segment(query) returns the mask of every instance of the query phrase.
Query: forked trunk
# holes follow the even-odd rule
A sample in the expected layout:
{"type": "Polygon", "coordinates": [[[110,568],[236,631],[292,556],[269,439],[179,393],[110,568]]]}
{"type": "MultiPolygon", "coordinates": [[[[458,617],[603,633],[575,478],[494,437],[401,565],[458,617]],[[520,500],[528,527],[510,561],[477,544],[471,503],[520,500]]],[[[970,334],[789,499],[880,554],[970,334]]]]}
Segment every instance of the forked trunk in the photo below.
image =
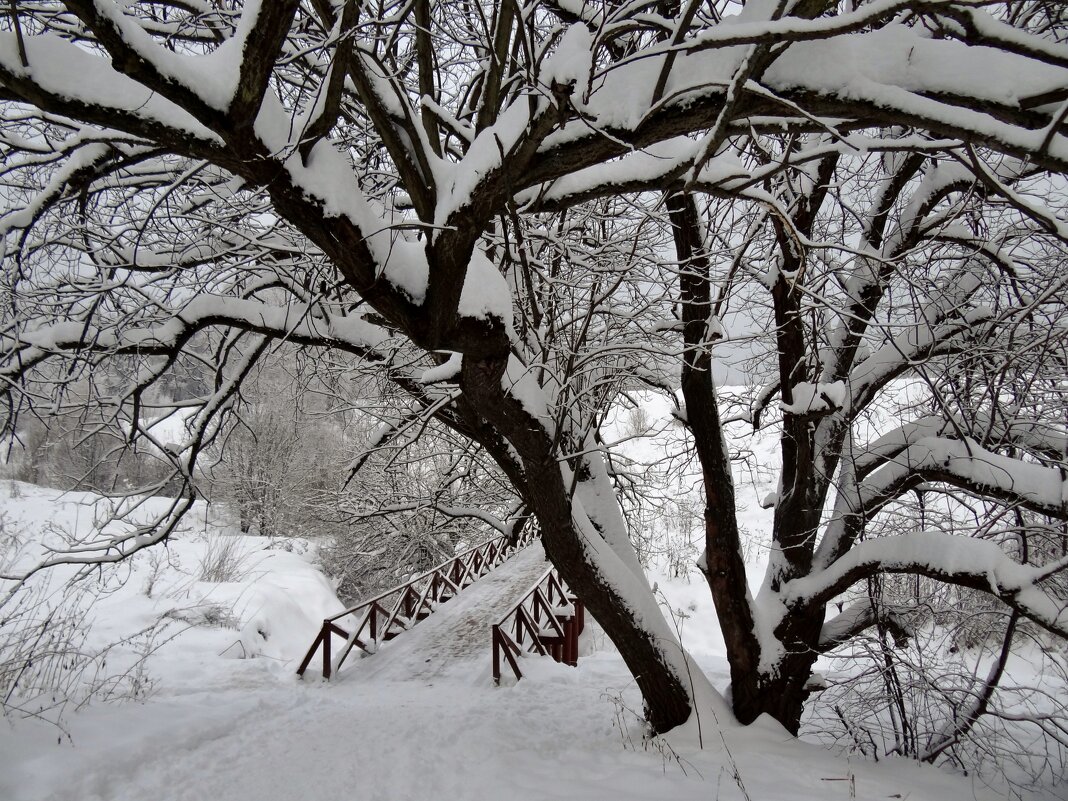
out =
{"type": "Polygon", "coordinates": [[[794,735],[798,734],[802,713],[810,692],[812,669],[818,654],[813,645],[822,625],[822,612],[804,617],[787,617],[777,633],[784,645],[784,653],[770,674],[752,670],[736,677],[732,669],[732,706],[737,719],[744,724],[752,723],[762,714],[768,714],[794,735]]]}

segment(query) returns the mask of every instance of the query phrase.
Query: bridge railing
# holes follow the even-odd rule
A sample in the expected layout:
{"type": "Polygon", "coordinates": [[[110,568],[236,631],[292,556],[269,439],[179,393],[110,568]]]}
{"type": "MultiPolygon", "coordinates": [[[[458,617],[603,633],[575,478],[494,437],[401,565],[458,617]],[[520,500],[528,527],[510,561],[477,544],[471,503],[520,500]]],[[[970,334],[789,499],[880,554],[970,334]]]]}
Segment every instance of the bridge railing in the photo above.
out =
{"type": "Polygon", "coordinates": [[[392,639],[427,617],[441,604],[449,600],[466,587],[536,539],[538,533],[527,529],[514,544],[505,536],[497,537],[461,553],[432,569],[377,596],[325,619],[319,632],[296,672],[302,677],[318,651],[322,653],[322,676],[327,679],[337,672],[354,647],[369,654],[374,653],[381,643],[392,639]],[[334,657],[334,638],[340,638],[340,649],[334,657]]]}
{"type": "Polygon", "coordinates": [[[502,655],[518,681],[523,676],[517,658],[526,653],[550,656],[556,661],[575,666],[578,658],[578,639],[584,628],[584,608],[582,602],[572,595],[554,568],[550,568],[506,615],[491,627],[493,676],[495,684],[501,684],[502,655]]]}

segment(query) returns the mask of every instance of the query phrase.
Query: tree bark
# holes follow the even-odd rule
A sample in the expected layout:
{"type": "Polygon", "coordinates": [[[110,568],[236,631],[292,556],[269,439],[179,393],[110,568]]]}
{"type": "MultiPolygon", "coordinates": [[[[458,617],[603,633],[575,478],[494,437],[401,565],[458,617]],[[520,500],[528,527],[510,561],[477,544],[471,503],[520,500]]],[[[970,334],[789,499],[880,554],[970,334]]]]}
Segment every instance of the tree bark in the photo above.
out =
{"type": "Polygon", "coordinates": [[[686,406],[686,418],[703,474],[705,546],[702,568],[710,589],[727,649],[732,685],[747,698],[751,693],[746,689],[756,675],[760,654],[740,543],[730,462],[725,449],[717,403],[708,330],[711,312],[710,263],[702,243],[696,206],[692,194],[669,195],[667,206],[679,262],[680,310],[683,323],[684,348],[681,387],[686,406]]]}
{"type": "MultiPolygon", "coordinates": [[[[550,437],[543,425],[501,387],[508,357],[475,359],[464,357],[461,380],[466,401],[495,429],[502,434],[521,459],[521,473],[511,476],[523,493],[523,500],[539,522],[547,556],[619,650],[643,695],[648,721],[654,731],[664,732],[687,721],[693,706],[684,678],[671,656],[673,648],[682,653],[655,604],[651,604],[654,615],[640,614],[641,600],[629,596],[627,583],[635,577],[602,538],[585,530],[576,522],[571,493],[566,483],[550,437]]],[[[516,472],[514,463],[506,468],[516,472]]]]}
{"type": "Polygon", "coordinates": [[[775,634],[785,647],[785,654],[769,673],[761,670],[761,648],[741,550],[730,461],[726,452],[717,402],[708,329],[712,310],[710,263],[703,245],[695,202],[691,195],[677,194],[668,197],[667,205],[679,264],[679,279],[684,342],[681,388],[686,405],[686,419],[703,474],[705,546],[702,568],[711,591],[727,651],[731,677],[731,700],[735,716],[744,724],[750,724],[762,714],[769,714],[795,735],[808,693],[806,687],[817,652],[815,647],[822,625],[822,607],[800,616],[788,616],[775,634]]]}

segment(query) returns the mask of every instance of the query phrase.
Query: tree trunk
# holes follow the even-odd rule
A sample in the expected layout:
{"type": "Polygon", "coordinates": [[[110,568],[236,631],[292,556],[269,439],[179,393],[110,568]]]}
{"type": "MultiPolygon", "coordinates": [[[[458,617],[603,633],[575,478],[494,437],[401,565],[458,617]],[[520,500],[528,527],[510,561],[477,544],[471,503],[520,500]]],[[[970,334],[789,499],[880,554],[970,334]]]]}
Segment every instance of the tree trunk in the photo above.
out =
{"type": "Polygon", "coordinates": [[[742,724],[752,723],[762,714],[767,714],[774,718],[792,734],[797,735],[804,706],[810,693],[808,686],[814,664],[819,655],[815,647],[823,620],[823,608],[800,616],[788,615],[775,633],[785,650],[771,674],[753,671],[736,679],[732,670],[732,705],[736,716],[742,724]]]}
{"type": "MultiPolygon", "coordinates": [[[[817,653],[815,649],[823,619],[823,608],[800,616],[788,615],[775,633],[785,652],[771,673],[761,672],[762,645],[756,634],[757,623],[749,593],[737,521],[731,462],[725,449],[712,366],[710,324],[714,308],[711,293],[711,265],[703,244],[696,205],[691,195],[679,193],[669,196],[667,204],[679,265],[680,308],[685,346],[682,367],[681,387],[686,406],[686,420],[703,474],[705,547],[702,567],[714,601],[727,652],[731,678],[731,697],[734,714],[745,725],[767,713],[795,735],[808,693],[806,688],[817,653]]],[[[807,532],[811,514],[788,522],[807,532]]],[[[792,536],[791,542],[803,540],[803,533],[792,536]]]]}
{"type": "Polygon", "coordinates": [[[703,247],[696,206],[692,196],[680,193],[669,196],[667,203],[679,264],[680,309],[685,347],[682,366],[681,387],[686,406],[686,420],[702,471],[705,506],[704,510],[705,550],[701,565],[713,598],[728,657],[735,714],[745,723],[751,722],[763,709],[758,708],[764,694],[758,672],[760,653],[740,542],[730,461],[724,445],[712,369],[709,335],[709,324],[713,309],[711,295],[709,259],[703,247]]]}
{"type": "MultiPolygon", "coordinates": [[[[664,732],[687,721],[693,706],[680,648],[647,586],[638,586],[639,579],[596,532],[592,525],[584,527],[576,519],[571,498],[552,440],[541,422],[501,387],[507,364],[506,358],[476,359],[465,355],[462,371],[463,394],[473,409],[503,435],[522,461],[521,474],[511,476],[516,486],[522,488],[523,499],[540,524],[546,555],[621,653],[643,695],[648,721],[655,732],[664,732]]],[[[516,466],[501,464],[504,469],[514,471],[516,466]]]]}

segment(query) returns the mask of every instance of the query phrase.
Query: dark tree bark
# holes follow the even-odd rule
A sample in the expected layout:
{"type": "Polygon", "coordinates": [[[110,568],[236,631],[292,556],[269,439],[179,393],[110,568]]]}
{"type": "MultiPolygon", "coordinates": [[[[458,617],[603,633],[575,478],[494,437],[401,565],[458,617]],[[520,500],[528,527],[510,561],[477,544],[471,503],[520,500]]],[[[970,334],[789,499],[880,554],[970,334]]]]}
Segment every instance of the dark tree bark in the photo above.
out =
{"type": "Polygon", "coordinates": [[[777,633],[787,652],[771,672],[761,671],[761,647],[747,582],[736,513],[730,458],[726,451],[712,370],[710,319],[712,312],[710,261],[703,245],[697,207],[691,194],[671,194],[667,203],[677,255],[684,342],[681,388],[686,405],[686,421],[703,475],[705,546],[701,567],[710,588],[725,641],[731,676],[731,701],[737,718],[748,725],[762,714],[769,714],[796,735],[807,694],[805,686],[818,653],[815,648],[823,621],[823,608],[808,610],[804,616],[788,617],[777,633]]]}
{"type": "Polygon", "coordinates": [[[577,529],[573,516],[571,492],[564,482],[553,441],[540,422],[530,416],[520,403],[501,389],[508,358],[476,359],[464,358],[461,383],[467,403],[499,434],[506,438],[521,460],[521,466],[508,461],[501,465],[522,493],[525,502],[538,520],[547,556],[619,650],[642,693],[649,722],[655,732],[663,732],[683,723],[690,715],[692,704],[689,691],[650,630],[639,621],[630,605],[610,579],[597,570],[587,550],[594,544],[584,543],[585,534],[577,529]]]}

